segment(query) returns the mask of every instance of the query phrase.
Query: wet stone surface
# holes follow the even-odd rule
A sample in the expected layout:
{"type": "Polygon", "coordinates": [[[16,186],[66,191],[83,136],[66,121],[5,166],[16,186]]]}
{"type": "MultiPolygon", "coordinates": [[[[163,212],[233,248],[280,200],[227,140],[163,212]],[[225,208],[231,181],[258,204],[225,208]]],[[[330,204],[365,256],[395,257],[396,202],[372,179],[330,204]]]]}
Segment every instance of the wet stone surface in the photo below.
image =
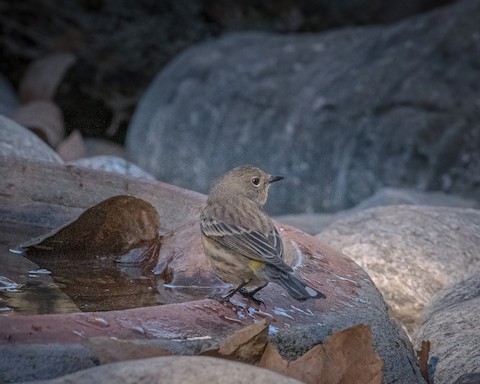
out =
{"type": "MultiPolygon", "coordinates": [[[[222,290],[222,286],[218,287],[202,286],[187,286],[179,287],[164,284],[161,278],[152,274],[145,274],[141,265],[134,262],[123,262],[116,259],[111,259],[104,255],[86,260],[67,253],[46,254],[40,251],[29,253],[12,252],[11,246],[16,243],[11,241],[12,237],[0,239],[0,315],[22,315],[104,311],[142,307],[202,299],[214,294],[215,290],[222,290]]],[[[10,230],[15,229],[17,235],[37,236],[42,229],[31,227],[7,225],[10,230]]],[[[0,226],[0,233],[5,236],[7,224],[0,226]]]]}
{"type": "MultiPolygon", "coordinates": [[[[326,299],[300,302],[293,299],[278,285],[270,284],[257,295],[265,305],[257,305],[236,294],[228,304],[212,299],[201,287],[212,287],[215,293],[223,293],[229,288],[214,275],[207,262],[200,242],[199,215],[205,201],[204,196],[164,184],[49,163],[38,164],[27,160],[16,161],[0,158],[1,164],[8,172],[5,178],[0,178],[0,216],[7,226],[13,223],[27,228],[35,223],[45,230],[29,234],[16,231],[18,237],[4,240],[6,248],[68,223],[81,215],[88,208],[115,195],[133,195],[151,204],[158,213],[160,241],[157,258],[137,258],[138,266],[127,265],[125,260],[75,257],[66,262],[59,257],[50,265],[36,265],[25,259],[16,259],[31,263],[27,268],[20,268],[26,277],[29,270],[44,268],[52,273],[43,277],[54,282],[61,293],[69,295],[73,304],[87,312],[62,313],[22,316],[0,316],[0,354],[4,357],[0,370],[0,380],[13,382],[5,377],[17,371],[16,381],[24,381],[32,377],[21,376],[25,366],[38,365],[46,368],[34,378],[43,379],[51,364],[63,369],[62,374],[72,372],[100,360],[97,351],[85,353],[85,347],[95,338],[101,337],[113,340],[144,342],[148,347],[160,346],[171,353],[186,355],[197,354],[246,327],[265,319],[269,321],[268,338],[283,357],[296,358],[334,333],[359,324],[367,324],[371,329],[373,346],[383,360],[384,382],[421,382],[415,360],[403,338],[402,332],[391,319],[381,295],[365,272],[353,261],[314,238],[286,225],[276,224],[285,244],[287,262],[292,265],[295,273],[326,295],[326,299]],[[136,308],[112,310],[105,308],[104,303],[125,303],[130,296],[136,308]],[[47,351],[54,343],[61,352],[57,360],[49,359],[47,351]],[[100,261],[104,269],[89,280],[89,272],[98,270],[90,266],[100,261]],[[63,273],[70,268],[70,276],[62,276],[54,267],[63,263],[63,273]],[[80,307],[87,296],[89,305],[98,305],[93,309],[80,307]],[[77,288],[68,291],[70,282],[76,282],[77,288]],[[99,284],[101,288],[94,292],[93,284],[99,284]],[[115,285],[120,280],[122,288],[115,285]]],[[[78,238],[89,238],[78,232],[78,238]]],[[[16,283],[16,275],[8,275],[16,283]]],[[[9,253],[9,257],[24,257],[9,253]]]]}

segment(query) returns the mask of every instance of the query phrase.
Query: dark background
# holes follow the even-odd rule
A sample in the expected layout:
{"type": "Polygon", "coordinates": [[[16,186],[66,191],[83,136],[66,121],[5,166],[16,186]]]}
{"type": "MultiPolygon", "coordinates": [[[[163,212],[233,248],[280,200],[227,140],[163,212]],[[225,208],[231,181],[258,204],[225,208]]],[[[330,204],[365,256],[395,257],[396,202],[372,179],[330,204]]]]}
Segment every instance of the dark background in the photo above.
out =
{"type": "Polygon", "coordinates": [[[128,124],[135,107],[145,89],[160,69],[181,51],[194,44],[229,32],[250,30],[289,33],[317,32],[351,25],[386,24],[454,1],[451,0],[384,0],[341,0],[301,1],[287,0],[247,1],[176,0],[166,1],[144,0],[140,1],[112,0],[34,0],[20,1],[0,0],[0,71],[17,87],[29,63],[48,54],[58,52],[73,52],[77,57],[76,63],[68,72],[57,92],[56,101],[64,113],[66,135],[76,129],[85,136],[102,137],[123,144],[128,124]]]}

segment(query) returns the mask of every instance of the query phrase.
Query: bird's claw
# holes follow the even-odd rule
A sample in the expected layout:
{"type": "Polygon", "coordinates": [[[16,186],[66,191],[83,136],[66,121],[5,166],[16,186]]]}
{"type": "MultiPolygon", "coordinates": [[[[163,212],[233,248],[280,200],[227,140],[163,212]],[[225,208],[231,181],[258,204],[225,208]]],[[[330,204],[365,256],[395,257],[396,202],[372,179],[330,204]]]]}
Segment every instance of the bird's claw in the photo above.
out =
{"type": "Polygon", "coordinates": [[[266,307],[266,306],[263,300],[258,299],[254,297],[256,291],[252,292],[249,292],[243,289],[242,288],[239,292],[240,294],[256,304],[257,306],[263,305],[265,309],[266,307]]]}

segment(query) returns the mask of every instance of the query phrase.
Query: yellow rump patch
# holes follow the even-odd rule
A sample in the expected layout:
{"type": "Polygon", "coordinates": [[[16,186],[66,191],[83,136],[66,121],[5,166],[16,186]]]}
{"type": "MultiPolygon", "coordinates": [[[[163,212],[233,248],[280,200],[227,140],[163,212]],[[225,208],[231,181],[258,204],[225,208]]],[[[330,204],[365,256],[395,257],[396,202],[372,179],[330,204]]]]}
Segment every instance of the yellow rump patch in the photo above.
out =
{"type": "Polygon", "coordinates": [[[253,271],[257,271],[261,269],[264,265],[264,263],[259,261],[253,260],[251,262],[250,260],[249,266],[253,271]]]}

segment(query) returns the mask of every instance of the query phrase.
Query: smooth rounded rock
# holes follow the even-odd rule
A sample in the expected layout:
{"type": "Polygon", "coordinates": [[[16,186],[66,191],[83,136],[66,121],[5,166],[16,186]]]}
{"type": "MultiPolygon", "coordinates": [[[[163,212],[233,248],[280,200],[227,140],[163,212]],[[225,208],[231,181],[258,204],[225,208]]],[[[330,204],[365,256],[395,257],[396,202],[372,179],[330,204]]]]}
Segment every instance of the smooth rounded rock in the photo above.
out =
{"type": "Polygon", "coordinates": [[[172,356],[146,359],[110,364],[77,372],[57,379],[40,382],[44,384],[91,383],[114,384],[120,383],[129,384],[143,383],[158,384],[168,383],[175,384],[198,383],[220,384],[226,382],[234,384],[250,384],[254,383],[277,384],[301,384],[298,380],[286,377],[268,370],[249,365],[216,358],[200,357],[172,356]]]}
{"type": "Polygon", "coordinates": [[[464,208],[480,208],[480,201],[465,198],[440,192],[424,192],[411,189],[389,188],[382,188],[371,196],[352,208],[331,214],[323,213],[292,214],[288,215],[276,216],[278,221],[291,225],[313,235],[320,232],[330,224],[339,219],[365,209],[376,207],[392,205],[417,205],[440,206],[446,206],[464,208]]]}
{"type": "Polygon", "coordinates": [[[480,270],[466,279],[444,289],[437,294],[423,311],[423,320],[415,336],[415,343],[418,348],[423,340],[429,340],[431,344],[430,351],[430,371],[434,372],[434,384],[465,383],[478,383],[480,368],[480,328],[480,270]]]}
{"type": "Polygon", "coordinates": [[[0,115],[0,155],[7,156],[17,156],[34,160],[38,160],[58,162],[63,162],[55,151],[37,136],[33,133],[15,122],[4,116],[0,115]]]}
{"type": "Polygon", "coordinates": [[[4,345],[0,345],[0,382],[5,383],[15,383],[36,380],[39,378],[46,379],[55,378],[62,375],[80,370],[86,369],[98,365],[98,359],[93,353],[83,346],[78,344],[69,345],[53,343],[48,345],[42,345],[28,344],[11,346],[7,349],[4,345]]]}
{"type": "Polygon", "coordinates": [[[336,221],[318,234],[317,238],[348,255],[365,269],[384,296],[392,311],[393,316],[400,320],[411,334],[418,325],[423,307],[431,300],[432,296],[443,288],[464,278],[474,269],[480,267],[480,210],[471,209],[401,205],[375,208],[362,211],[336,221]]]}

